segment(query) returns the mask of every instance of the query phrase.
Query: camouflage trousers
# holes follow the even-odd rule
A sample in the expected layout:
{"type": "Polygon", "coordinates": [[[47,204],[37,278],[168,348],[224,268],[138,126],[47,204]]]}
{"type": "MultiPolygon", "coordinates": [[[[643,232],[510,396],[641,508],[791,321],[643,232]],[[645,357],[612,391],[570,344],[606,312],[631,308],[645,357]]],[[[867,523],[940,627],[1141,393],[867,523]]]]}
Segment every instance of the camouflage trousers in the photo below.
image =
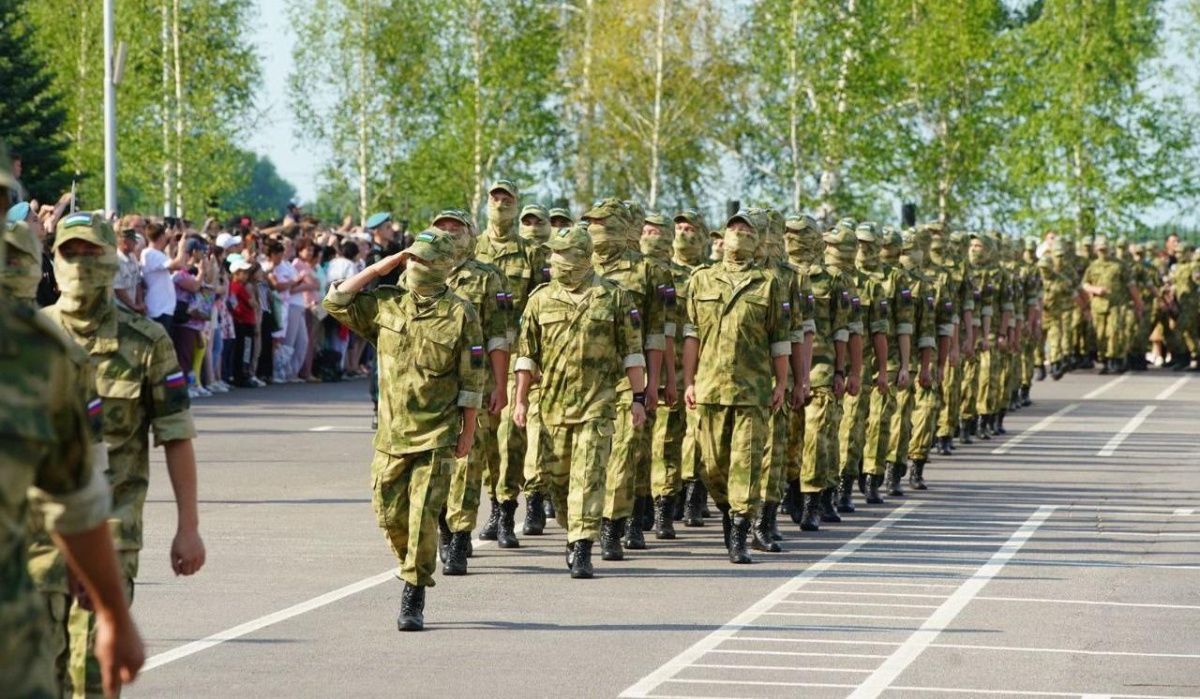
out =
{"type": "Polygon", "coordinates": [[[1093,311],[1092,316],[1097,338],[1097,350],[1100,359],[1112,359],[1123,358],[1125,354],[1122,335],[1122,313],[1120,308],[1110,308],[1106,311],[1102,312],[1093,311]]]}
{"type": "MultiPolygon", "coordinates": [[[[14,591],[15,595],[0,603],[0,686],[5,696],[55,698],[63,695],[55,676],[56,657],[51,649],[57,644],[49,637],[52,633],[42,597],[27,579],[22,582],[24,590],[14,591]]],[[[14,567],[23,565],[23,561],[13,561],[14,567]]]]}
{"type": "Polygon", "coordinates": [[[1200,309],[1193,300],[1182,300],[1179,304],[1179,312],[1176,324],[1179,336],[1188,353],[1195,357],[1200,354],[1200,318],[1200,309]]]}
{"type": "Polygon", "coordinates": [[[866,424],[870,410],[870,393],[874,391],[874,385],[870,379],[871,373],[864,369],[860,392],[857,396],[845,394],[842,400],[842,411],[838,428],[839,462],[839,473],[841,477],[857,476],[860,472],[866,438],[866,424]]]}
{"type": "Polygon", "coordinates": [[[379,527],[384,530],[388,542],[399,563],[399,578],[414,586],[434,586],[433,574],[436,568],[438,536],[438,515],[445,504],[455,461],[451,447],[445,447],[411,454],[395,455],[377,451],[371,468],[373,485],[373,504],[379,527]]]}
{"type": "Polygon", "coordinates": [[[995,410],[996,397],[1002,388],[999,381],[1004,354],[992,345],[991,349],[977,351],[975,383],[975,408],[972,416],[992,414],[995,410]]]}
{"type": "Polygon", "coordinates": [[[598,541],[605,498],[605,467],[609,464],[614,430],[613,420],[599,419],[577,424],[548,425],[543,422],[528,426],[530,439],[535,439],[548,447],[544,460],[544,487],[555,508],[555,519],[567,531],[567,543],[582,540],[598,541]]]}
{"type": "MultiPolygon", "coordinates": [[[[895,389],[895,406],[891,414],[886,449],[885,461],[900,464],[907,463],[912,435],[913,416],[916,408],[916,382],[914,379],[906,389],[895,389]]],[[[917,376],[918,371],[912,371],[911,376],[917,376]]]]}
{"type": "MultiPolygon", "coordinates": [[[[612,450],[607,469],[604,505],[604,517],[615,520],[630,517],[633,513],[635,495],[649,495],[649,444],[653,428],[652,417],[648,412],[646,423],[640,429],[633,426],[631,413],[626,407],[618,410],[612,441],[612,450]]],[[[618,406],[629,406],[632,400],[632,392],[627,390],[618,394],[618,406]]]]}
{"type": "Polygon", "coordinates": [[[549,433],[542,427],[540,406],[531,400],[527,415],[527,426],[523,432],[526,442],[523,473],[526,493],[531,494],[536,493],[546,495],[548,492],[546,488],[546,460],[552,452],[553,445],[549,442],[549,433]]]}
{"type": "Polygon", "coordinates": [[[685,410],[685,431],[682,443],[681,477],[683,481],[693,481],[699,479],[702,471],[701,462],[701,452],[697,440],[697,435],[699,427],[699,415],[697,410],[685,410]]]}
{"type": "Polygon", "coordinates": [[[768,439],[768,409],[762,406],[743,405],[733,406],[701,404],[696,409],[699,414],[698,440],[703,457],[701,477],[710,495],[718,506],[728,504],[731,515],[754,516],[760,503],[763,458],[768,439]]]}
{"type": "MultiPolygon", "coordinates": [[[[891,425],[893,415],[897,407],[897,390],[889,383],[887,390],[881,393],[873,385],[866,400],[868,404],[868,414],[864,430],[865,436],[862,465],[862,472],[874,475],[883,475],[890,445],[891,425]]],[[[843,477],[850,474],[842,473],[843,477]]]]}
{"type": "Polygon", "coordinates": [[[761,495],[763,502],[780,503],[786,486],[789,465],[789,442],[788,437],[792,413],[790,406],[769,414],[767,422],[767,441],[761,464],[762,480],[761,495]]]}
{"type": "Polygon", "coordinates": [[[1054,363],[1063,361],[1070,353],[1068,317],[1070,313],[1064,312],[1055,312],[1047,311],[1043,318],[1043,325],[1045,337],[1045,357],[1048,362],[1054,363]]]}
{"type": "Polygon", "coordinates": [[[812,399],[804,409],[803,449],[800,480],[802,492],[817,492],[837,485],[839,474],[838,428],[842,417],[841,402],[835,398],[831,387],[812,388],[812,399]]]}
{"type": "Polygon", "coordinates": [[[682,489],[682,469],[683,449],[686,427],[685,409],[681,400],[674,407],[660,406],[657,411],[652,433],[651,456],[651,494],[655,496],[673,496],[682,489]]]}
{"type": "Polygon", "coordinates": [[[1033,337],[1029,337],[1022,340],[1020,345],[1021,349],[1018,360],[1020,381],[1019,382],[1020,387],[1028,387],[1032,383],[1036,366],[1040,365],[1038,357],[1040,344],[1033,337]]]}
{"type": "MultiPolygon", "coordinates": [[[[71,605],[67,618],[67,630],[69,634],[70,653],[64,686],[64,690],[77,699],[100,699],[104,698],[102,671],[94,653],[96,633],[96,618],[94,612],[84,609],[76,602],[71,605]]],[[[118,560],[121,570],[126,598],[132,606],[135,587],[134,583],[138,570],[138,551],[118,551],[118,560]]]]}
{"type": "Polygon", "coordinates": [[[942,398],[941,385],[935,382],[930,388],[926,389],[917,385],[914,390],[914,405],[911,421],[911,431],[907,448],[907,456],[913,460],[928,460],[931,443],[937,432],[937,418],[942,398]]]}
{"type": "MultiPolygon", "coordinates": [[[[489,452],[485,470],[489,495],[502,502],[516,499],[526,481],[524,471],[527,445],[526,430],[516,426],[512,419],[512,411],[515,400],[515,381],[510,378],[510,392],[508,404],[501,413],[496,432],[495,449],[494,456],[489,452]]],[[[537,400],[536,388],[531,388],[529,397],[530,405],[536,404],[537,400]]]]}
{"type": "Polygon", "coordinates": [[[968,421],[978,416],[978,384],[980,371],[981,353],[977,347],[975,354],[971,359],[963,361],[962,376],[960,381],[961,389],[961,398],[960,419],[968,421]]]}
{"type": "Polygon", "coordinates": [[[941,398],[936,417],[936,437],[952,437],[959,423],[961,409],[962,359],[957,364],[947,361],[944,379],[940,385],[941,398]]]}
{"type": "Polygon", "coordinates": [[[468,456],[457,460],[451,479],[446,504],[447,514],[446,519],[451,532],[470,532],[475,528],[480,506],[483,474],[486,469],[490,473],[494,472],[500,462],[496,436],[499,418],[490,414],[484,409],[477,412],[477,424],[474,443],[468,456]]]}

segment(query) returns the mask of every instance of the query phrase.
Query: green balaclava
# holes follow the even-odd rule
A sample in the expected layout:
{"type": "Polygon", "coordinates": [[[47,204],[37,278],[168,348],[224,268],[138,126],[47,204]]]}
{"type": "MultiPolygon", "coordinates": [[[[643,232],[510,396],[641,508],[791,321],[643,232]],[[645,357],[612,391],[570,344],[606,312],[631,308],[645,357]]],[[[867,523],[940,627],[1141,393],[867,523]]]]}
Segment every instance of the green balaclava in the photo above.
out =
{"type": "Polygon", "coordinates": [[[785,217],[778,211],[774,209],[766,209],[766,220],[765,253],[767,262],[771,265],[777,265],[784,264],[787,260],[786,244],[784,239],[786,223],[785,217]]]}
{"type": "Polygon", "coordinates": [[[695,210],[682,211],[673,218],[675,223],[689,223],[692,227],[692,231],[678,230],[674,234],[673,247],[675,259],[684,264],[695,267],[706,262],[705,252],[709,242],[709,233],[701,216],[695,210]]]}
{"type": "Polygon", "coordinates": [[[895,229],[890,226],[884,226],[881,230],[880,239],[880,257],[884,264],[894,266],[899,264],[899,260],[902,250],[902,236],[895,229]]]}
{"type": "Polygon", "coordinates": [[[823,244],[817,223],[813,217],[806,215],[788,219],[785,224],[784,244],[789,262],[801,268],[807,268],[820,262],[823,244]]]}
{"type": "Polygon", "coordinates": [[[583,219],[587,222],[587,232],[591,236],[594,262],[608,263],[620,257],[628,249],[628,224],[624,205],[618,200],[609,198],[600,202],[584,215],[583,219]]]}
{"type": "Polygon", "coordinates": [[[68,216],[59,222],[56,230],[54,272],[61,294],[56,306],[71,329],[82,336],[93,332],[114,313],[112,284],[119,267],[119,260],[116,253],[116,237],[110,224],[98,213],[78,213],[68,216]],[[76,238],[102,248],[101,255],[66,256],[60,251],[63,244],[76,238]]]}
{"type": "Polygon", "coordinates": [[[1098,259],[1109,259],[1111,254],[1108,243],[1107,238],[1103,236],[1097,236],[1093,242],[1093,249],[1098,259]]]}
{"type": "Polygon", "coordinates": [[[540,244],[545,244],[551,232],[548,212],[544,207],[535,204],[526,206],[521,212],[519,218],[521,222],[519,228],[519,234],[522,239],[540,244]],[[532,225],[528,225],[524,222],[528,216],[532,216],[536,219],[532,225]]]}
{"type": "Polygon", "coordinates": [[[411,245],[404,251],[407,262],[404,277],[405,287],[416,296],[419,304],[426,300],[439,295],[446,289],[446,280],[457,259],[456,245],[449,234],[435,229],[429,229],[418,234],[411,245]]]}
{"type": "Polygon", "coordinates": [[[627,250],[635,252],[640,252],[640,247],[642,232],[642,226],[645,216],[645,211],[641,205],[634,201],[623,201],[626,216],[625,225],[626,244],[627,250]]]}
{"type": "Polygon", "coordinates": [[[729,219],[726,225],[723,238],[724,242],[722,264],[727,271],[736,272],[744,272],[753,266],[762,241],[759,217],[749,212],[740,212],[729,219]],[[750,231],[730,228],[731,223],[742,222],[749,226],[750,231]]]}
{"type": "MultiPolygon", "coordinates": [[[[14,222],[11,215],[9,221],[5,228],[2,245],[6,248],[7,262],[0,270],[0,283],[13,298],[31,303],[35,301],[37,289],[42,277],[42,244],[22,216],[14,222]]],[[[27,208],[27,204],[22,203],[16,206],[27,208]]]]}
{"type": "Polygon", "coordinates": [[[673,225],[662,214],[652,213],[645,216],[645,225],[653,226],[657,230],[657,234],[646,234],[644,226],[640,242],[640,251],[645,256],[663,262],[669,262],[673,254],[674,242],[674,232],[673,225]]]}
{"type": "Polygon", "coordinates": [[[475,254],[476,237],[473,235],[470,223],[464,212],[457,210],[446,210],[439,213],[433,220],[434,227],[441,222],[449,220],[459,224],[451,231],[444,232],[452,241],[454,249],[454,261],[451,269],[456,269],[470,259],[474,258],[475,254]]]}
{"type": "Polygon", "coordinates": [[[498,242],[507,242],[514,233],[514,223],[518,215],[519,190],[513,183],[507,180],[497,180],[489,189],[489,194],[498,191],[504,191],[511,195],[514,200],[510,203],[502,203],[492,200],[489,196],[488,207],[488,218],[487,233],[489,237],[498,242]]]}
{"type": "Polygon", "coordinates": [[[839,222],[831,231],[824,233],[822,238],[826,245],[824,251],[825,267],[844,273],[853,270],[857,246],[855,232],[852,220],[847,219],[839,222]]]}
{"type": "Polygon", "coordinates": [[[593,245],[588,225],[582,221],[572,227],[559,228],[553,231],[547,243],[550,252],[549,259],[551,276],[554,281],[570,291],[578,292],[589,283],[595,273],[592,264],[593,245]]]}
{"type": "Polygon", "coordinates": [[[934,265],[941,266],[945,266],[946,262],[947,246],[947,241],[945,236],[940,232],[931,232],[928,248],[929,252],[929,258],[934,265]]]}
{"type": "Polygon", "coordinates": [[[920,269],[924,261],[924,251],[921,244],[921,232],[910,228],[899,234],[899,264],[906,270],[920,269]]]}
{"type": "Polygon", "coordinates": [[[860,271],[867,272],[876,272],[880,270],[881,261],[880,254],[880,244],[877,225],[873,222],[864,222],[857,227],[855,233],[857,245],[855,264],[860,271]]]}

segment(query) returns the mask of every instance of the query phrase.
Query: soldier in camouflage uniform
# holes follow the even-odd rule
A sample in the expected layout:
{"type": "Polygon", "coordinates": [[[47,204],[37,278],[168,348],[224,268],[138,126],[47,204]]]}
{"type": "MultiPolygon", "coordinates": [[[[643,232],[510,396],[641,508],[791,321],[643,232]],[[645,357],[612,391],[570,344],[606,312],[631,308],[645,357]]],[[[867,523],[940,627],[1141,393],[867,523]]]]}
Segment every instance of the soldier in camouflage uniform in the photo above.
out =
{"type": "Polygon", "coordinates": [[[380,364],[380,425],[373,442],[376,452],[371,468],[374,507],[377,520],[399,562],[399,577],[405,582],[397,626],[402,632],[423,630],[425,589],[434,585],[438,538],[437,518],[446,500],[456,461],[470,454],[486,382],[484,338],[478,315],[471,303],[453,294],[446,282],[457,255],[454,241],[442,231],[428,230],[418,234],[410,247],[331,287],[322,305],[333,317],[376,345],[380,364]],[[405,263],[404,286],[385,286],[372,291],[363,291],[375,279],[390,272],[405,263]]]}
{"type": "Polygon", "coordinates": [[[1032,404],[1030,396],[1032,380],[1044,380],[1046,376],[1045,365],[1042,301],[1042,276],[1039,270],[1036,254],[1037,242],[1035,238],[1027,238],[1024,243],[1021,262],[1019,266],[1025,306],[1026,325],[1021,340],[1021,363],[1020,406],[1026,407],[1032,404]]]}
{"type": "Polygon", "coordinates": [[[567,564],[572,578],[592,578],[591,548],[599,536],[605,498],[605,478],[617,412],[627,412],[634,430],[645,424],[645,361],[642,350],[640,313],[630,297],[618,284],[601,278],[592,268],[592,240],[584,226],[554,230],[549,241],[552,282],[539,287],[531,297],[522,318],[516,370],[517,386],[513,416],[518,426],[526,427],[529,410],[529,388],[535,380],[541,385],[539,397],[541,419],[537,427],[530,426],[530,439],[552,445],[545,457],[546,484],[559,523],[567,532],[567,564]],[[618,377],[623,375],[630,390],[628,408],[618,387],[618,377]]]}
{"type": "MultiPolygon", "coordinates": [[[[886,488],[892,496],[902,496],[901,480],[908,471],[908,456],[918,388],[927,390],[931,387],[933,351],[936,346],[933,281],[922,273],[919,266],[920,252],[915,251],[915,235],[909,231],[906,250],[904,236],[885,227],[881,255],[883,263],[891,267],[898,275],[891,301],[898,348],[894,349],[889,341],[888,371],[889,379],[895,375],[895,399],[886,430],[870,425],[865,461],[883,462],[886,488]],[[906,343],[906,324],[912,328],[906,343]],[[907,380],[915,374],[917,381],[907,380]]],[[[877,399],[872,395],[872,420],[875,415],[877,399]]]]}
{"type": "MultiPolygon", "coordinates": [[[[682,410],[683,375],[682,370],[682,340],[678,340],[677,382],[676,386],[681,399],[679,403],[685,426],[681,447],[681,470],[683,507],[680,516],[686,527],[702,527],[707,493],[701,476],[700,453],[696,438],[699,418],[696,411],[682,410]]],[[[695,210],[686,210],[676,214],[674,218],[675,232],[672,257],[678,308],[686,308],[687,283],[696,271],[711,264],[707,254],[710,238],[710,234],[701,215],[695,210]]],[[[682,323],[677,324],[677,335],[682,333],[682,323]]]]}
{"type": "Polygon", "coordinates": [[[1131,366],[1135,371],[1145,371],[1148,367],[1147,354],[1151,351],[1150,338],[1155,320],[1155,316],[1150,310],[1155,308],[1160,286],[1159,278],[1153,267],[1146,258],[1146,249],[1143,243],[1133,243],[1131,247],[1131,271],[1134,282],[1142,299],[1143,313],[1132,336],[1129,349],[1131,366]]]}
{"type": "Polygon", "coordinates": [[[471,303],[478,315],[488,357],[485,390],[488,397],[486,409],[478,411],[474,442],[470,454],[457,462],[449,489],[445,512],[439,517],[440,539],[439,553],[443,563],[443,573],[447,575],[464,575],[467,571],[467,559],[471,551],[470,535],[476,524],[480,500],[484,468],[492,474],[499,473],[500,458],[496,440],[497,422],[508,400],[509,329],[514,326],[505,290],[506,280],[495,268],[478,262],[474,257],[475,238],[472,234],[469,219],[461,212],[445,211],[434,217],[433,226],[447,234],[454,244],[454,263],[445,282],[452,292],[471,303]]]}
{"type": "Polygon", "coordinates": [[[932,239],[929,252],[932,262],[946,272],[950,283],[949,298],[944,302],[954,302],[956,312],[952,320],[954,327],[947,366],[941,378],[942,388],[936,428],[940,455],[952,456],[952,439],[956,432],[963,437],[964,443],[969,443],[969,437],[960,428],[963,399],[963,376],[967,366],[974,360],[977,292],[970,280],[966,257],[960,247],[965,238],[960,232],[945,234],[941,222],[931,224],[932,239]]]}
{"type": "MultiPolygon", "coordinates": [[[[668,293],[674,308],[675,291],[668,271],[650,262],[634,249],[630,249],[630,228],[636,228],[640,237],[642,216],[634,226],[628,207],[621,201],[610,198],[598,203],[582,217],[592,238],[593,250],[592,261],[598,275],[619,285],[635,307],[644,346],[639,352],[647,361],[645,391],[648,423],[657,407],[657,395],[666,342],[668,293]]],[[[640,429],[632,425],[630,413],[620,412],[617,417],[612,443],[612,454],[607,468],[604,516],[601,532],[601,555],[604,560],[622,560],[624,553],[621,544],[630,549],[645,549],[643,526],[652,507],[649,491],[649,450],[652,427],[640,429]]],[[[623,403],[632,399],[633,390],[623,377],[616,388],[623,403]]]]}
{"type": "Polygon", "coordinates": [[[976,345],[976,360],[970,370],[964,373],[964,379],[971,394],[963,400],[971,401],[964,407],[964,419],[968,434],[985,439],[991,439],[993,423],[998,407],[998,395],[1001,388],[1000,368],[1005,356],[1009,322],[1012,315],[1012,306],[1004,272],[999,263],[998,254],[999,247],[992,237],[983,233],[972,233],[967,256],[971,266],[973,286],[979,291],[979,333],[976,345]]]}
{"type": "Polygon", "coordinates": [[[1122,343],[1122,309],[1132,302],[1136,315],[1140,318],[1142,311],[1142,299],[1125,266],[1111,257],[1107,237],[1099,236],[1093,240],[1096,259],[1089,264],[1082,277],[1082,288],[1090,297],[1092,323],[1097,337],[1098,358],[1101,363],[1100,374],[1124,372],[1125,347],[1122,343]]]}
{"type": "Polygon", "coordinates": [[[522,209],[519,216],[520,226],[518,232],[519,236],[527,242],[535,244],[540,248],[545,245],[549,238],[551,231],[550,217],[545,207],[537,204],[529,204],[522,209]]]}
{"type": "Polygon", "coordinates": [[[899,434],[893,437],[895,452],[890,454],[895,464],[911,459],[909,486],[918,490],[927,490],[924,473],[932,443],[936,436],[936,420],[940,398],[940,378],[948,364],[957,306],[952,296],[952,281],[947,269],[933,264],[928,255],[931,238],[929,228],[923,227],[903,233],[900,264],[913,277],[913,303],[920,313],[916,326],[919,335],[917,368],[918,380],[913,390],[912,411],[907,432],[902,422],[899,434]],[[931,362],[927,373],[925,333],[932,330],[933,345],[928,351],[931,362]]]}
{"type": "MultiPolygon", "coordinates": [[[[121,565],[127,599],[133,601],[143,529],[143,509],[148,487],[150,436],[153,431],[155,446],[163,445],[177,505],[178,523],[170,554],[173,571],[180,575],[192,575],[204,565],[205,549],[199,534],[195,456],[191,441],[196,435],[189,408],[186,381],[178,363],[173,344],[160,325],[116,307],[111,287],[117,270],[116,238],[110,225],[97,215],[78,213],[59,221],[53,248],[55,276],[63,295],[45,313],[87,352],[94,371],[96,391],[102,401],[104,437],[109,447],[107,475],[112,491],[112,518],[110,524],[121,565]]],[[[94,612],[85,608],[77,600],[70,610],[68,623],[71,640],[70,682],[76,694],[103,695],[102,671],[93,652],[97,621],[94,612]]],[[[55,556],[37,556],[34,564],[50,571],[64,564],[55,556]]]]}
{"type": "Polygon", "coordinates": [[[568,209],[556,207],[557,208],[551,208],[548,212],[550,227],[555,230],[559,228],[574,226],[575,221],[568,209]]]}
{"type": "Polygon", "coordinates": [[[766,216],[739,213],[726,222],[722,263],[696,272],[690,280],[684,350],[685,397],[688,409],[698,411],[700,419],[698,438],[702,450],[705,485],[721,512],[729,560],[737,565],[751,562],[747,548],[748,536],[760,502],[762,457],[766,446],[769,413],[782,409],[787,388],[792,332],[791,299],[779,278],[754,265],[756,251],[762,241],[766,216]]]}
{"type": "Polygon", "coordinates": [[[1039,260],[1039,269],[1042,277],[1043,299],[1043,322],[1050,375],[1056,381],[1061,379],[1068,369],[1071,349],[1069,342],[1071,317],[1077,305],[1078,288],[1073,276],[1073,271],[1066,259],[1067,247],[1065,242],[1057,240],[1050,247],[1049,254],[1039,260]]]}

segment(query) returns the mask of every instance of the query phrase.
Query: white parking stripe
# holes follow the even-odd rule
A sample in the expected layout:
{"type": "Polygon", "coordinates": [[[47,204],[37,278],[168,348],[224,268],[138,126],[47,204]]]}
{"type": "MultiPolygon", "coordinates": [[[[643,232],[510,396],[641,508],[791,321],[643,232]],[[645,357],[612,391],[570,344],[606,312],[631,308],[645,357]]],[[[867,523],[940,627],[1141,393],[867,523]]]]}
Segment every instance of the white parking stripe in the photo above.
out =
{"type": "Polygon", "coordinates": [[[708,651],[714,649],[737,633],[790,594],[835,565],[883,532],[918,506],[919,503],[906,503],[843,545],[780,586],[729,622],[694,644],[622,692],[621,697],[646,697],[657,687],[673,678],[681,670],[697,661],[708,651]]]}
{"type": "Polygon", "coordinates": [[[711,654],[761,655],[797,657],[825,657],[871,659],[885,659],[887,655],[876,654],[833,653],[821,652],[786,651],[751,650],[734,649],[715,649],[707,652],[711,654]]]}
{"type": "Polygon", "coordinates": [[[1019,433],[991,452],[992,455],[1001,455],[1005,454],[1039,432],[1045,430],[1060,418],[1072,412],[1079,407],[1079,403],[1071,403],[1019,433]]]}
{"type": "Polygon", "coordinates": [[[976,596],[976,601],[983,601],[1029,603],[1065,604],[1096,606],[1130,607],[1143,608],[1190,610],[1200,610],[1200,605],[1163,604],[1157,603],[1135,603],[1068,599],[1012,597],[994,596],[976,596]]]}
{"type": "Polygon", "coordinates": [[[942,643],[932,643],[929,647],[963,650],[981,650],[1005,652],[1040,653],[1081,655],[1160,658],[1185,659],[1200,659],[1200,654],[1151,653],[1145,652],[1115,651],[1104,651],[1054,648],[982,645],[942,643]]]}
{"type": "Polygon", "coordinates": [[[689,667],[696,668],[728,669],[751,670],[780,671],[820,672],[837,673],[867,673],[871,670],[863,669],[837,668],[798,666],[772,666],[750,665],[703,663],[697,663],[689,667]]]}
{"type": "Polygon", "coordinates": [[[1113,436],[1097,454],[1097,456],[1104,457],[1111,456],[1120,447],[1121,443],[1141,425],[1155,410],[1157,406],[1146,406],[1136,415],[1117,433],[1113,436]]]}
{"type": "Polygon", "coordinates": [[[881,695],[900,675],[953,621],[972,600],[1003,568],[1054,512],[1055,506],[1041,506],[971,578],[966,581],[898,648],[850,695],[849,699],[873,699],[881,695]]]}
{"type": "Polygon", "coordinates": [[[1185,376],[1174,382],[1155,396],[1155,400],[1163,401],[1168,399],[1189,381],[1189,377],[1185,376]]]}

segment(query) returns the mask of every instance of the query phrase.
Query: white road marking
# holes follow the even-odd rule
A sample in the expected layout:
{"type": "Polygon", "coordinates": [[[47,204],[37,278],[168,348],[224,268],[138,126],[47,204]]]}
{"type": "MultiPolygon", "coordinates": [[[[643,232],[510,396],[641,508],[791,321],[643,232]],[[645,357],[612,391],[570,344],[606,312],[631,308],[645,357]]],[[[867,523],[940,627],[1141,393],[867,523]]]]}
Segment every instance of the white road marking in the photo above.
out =
{"type": "Polygon", "coordinates": [[[1193,508],[1178,508],[1173,511],[1173,514],[1177,516],[1189,516],[1194,515],[1196,510],[1193,508]]]}
{"type": "Polygon", "coordinates": [[[936,588],[953,589],[958,586],[945,584],[923,583],[880,582],[872,581],[839,581],[815,581],[811,584],[826,584],[835,585],[840,587],[845,585],[868,586],[899,587],[936,588]]]}
{"type": "Polygon", "coordinates": [[[880,620],[909,620],[922,621],[926,617],[916,616],[874,615],[860,615],[836,613],[783,612],[764,612],[763,616],[809,617],[855,619],[880,620]]]}
{"type": "MultiPolygon", "coordinates": [[[[873,607],[890,608],[913,609],[935,609],[939,605],[898,603],[869,602],[861,602],[857,600],[841,601],[830,601],[806,599],[807,600],[782,600],[779,604],[793,604],[809,606],[815,605],[834,606],[873,607]]],[[[889,618],[887,617],[875,617],[878,618],[889,618]]]]}
{"type": "Polygon", "coordinates": [[[1106,392],[1110,389],[1122,383],[1130,378],[1130,374],[1124,374],[1113,379],[1084,395],[1082,400],[1092,400],[1106,392]]]}
{"type": "Polygon", "coordinates": [[[781,671],[818,672],[839,673],[867,673],[871,671],[867,669],[834,668],[799,666],[771,666],[703,663],[699,663],[689,666],[695,668],[729,669],[752,670],[781,671]]]}
{"type": "Polygon", "coordinates": [[[998,549],[996,553],[967,580],[898,648],[850,695],[848,699],[874,699],[882,694],[900,675],[953,621],[972,600],[1004,567],[1054,512],[1055,506],[1042,506],[998,549]]]}
{"type": "Polygon", "coordinates": [[[987,601],[1025,603],[1069,604],[1078,605],[1103,606],[1191,610],[1200,610],[1200,605],[1191,605],[1148,603],[1133,603],[1067,599],[1009,597],[999,596],[976,596],[976,601],[987,601]]]}
{"type": "Polygon", "coordinates": [[[1113,436],[1097,454],[1097,456],[1104,457],[1111,456],[1119,447],[1124,440],[1131,434],[1156,410],[1156,406],[1145,406],[1118,432],[1113,436]]]}
{"type": "Polygon", "coordinates": [[[852,688],[856,685],[848,684],[768,681],[754,680],[716,680],[694,679],[667,679],[666,682],[678,683],[697,684],[739,685],[760,686],[799,687],[833,688],[852,688]]]}
{"type": "Polygon", "coordinates": [[[678,672],[697,661],[708,651],[714,649],[723,642],[734,637],[739,630],[749,625],[790,594],[832,567],[883,532],[918,506],[920,503],[906,503],[861,533],[777,588],[730,621],[691,646],[622,692],[621,697],[646,697],[657,687],[673,678],[678,672]]]}
{"type": "MultiPolygon", "coordinates": [[[[836,591],[814,590],[800,590],[792,594],[803,595],[844,596],[897,597],[904,598],[920,598],[945,599],[948,595],[943,595],[912,593],[868,592],[836,591]]],[[[946,587],[955,587],[953,586],[943,586],[946,587]]]]}
{"type": "Polygon", "coordinates": [[[1178,695],[1107,694],[1090,694],[1078,692],[1063,692],[1028,690],[1001,690],[965,688],[911,686],[894,686],[889,689],[895,691],[930,692],[961,694],[969,694],[1017,696],[1071,697],[1080,699],[1102,697],[1109,699],[1178,699],[1178,695]]]}
{"type": "Polygon", "coordinates": [[[774,656],[805,657],[826,657],[872,659],[885,659],[887,655],[876,654],[833,653],[819,652],[787,651],[746,650],[734,649],[715,649],[708,652],[712,654],[765,655],[774,656]]]}
{"type": "Polygon", "coordinates": [[[1185,376],[1177,380],[1170,385],[1155,396],[1154,400],[1162,401],[1168,399],[1188,382],[1190,377],[1185,376]]]}
{"type": "Polygon", "coordinates": [[[1106,656],[1129,657],[1144,657],[1182,659],[1200,659],[1200,654],[1151,653],[1143,652],[1117,651],[1102,651],[1054,648],[962,644],[942,643],[932,643],[929,647],[963,650],[986,650],[990,651],[1040,653],[1106,656]]]}
{"type": "Polygon", "coordinates": [[[327,425],[310,428],[308,431],[313,432],[325,432],[334,430],[336,426],[327,425]]]}
{"type": "Polygon", "coordinates": [[[731,641],[764,642],[795,643],[807,643],[841,645],[898,646],[900,642],[854,640],[801,639],[793,638],[733,636],[726,640],[731,641]]]}
{"type": "Polygon", "coordinates": [[[1046,429],[1059,419],[1075,410],[1079,407],[1080,403],[1071,403],[1019,433],[991,452],[992,455],[1001,455],[1005,454],[1037,433],[1046,429]]]}
{"type": "Polygon", "coordinates": [[[364,433],[369,433],[374,434],[376,430],[360,427],[324,425],[311,428],[307,431],[320,433],[329,432],[364,433]]]}

